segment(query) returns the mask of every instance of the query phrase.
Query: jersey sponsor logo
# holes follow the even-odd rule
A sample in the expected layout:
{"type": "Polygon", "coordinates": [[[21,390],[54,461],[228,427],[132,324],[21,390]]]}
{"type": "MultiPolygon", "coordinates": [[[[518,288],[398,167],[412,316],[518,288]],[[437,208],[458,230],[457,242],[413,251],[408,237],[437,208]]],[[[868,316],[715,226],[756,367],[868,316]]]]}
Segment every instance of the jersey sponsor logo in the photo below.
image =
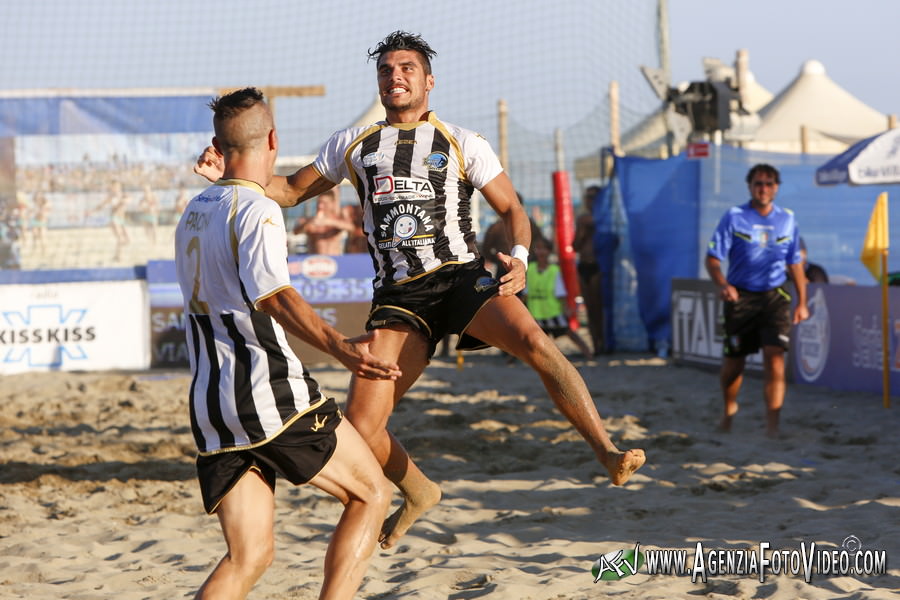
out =
{"type": "Polygon", "coordinates": [[[430,181],[422,179],[386,175],[374,178],[374,190],[373,194],[375,203],[388,203],[402,201],[428,200],[434,198],[435,194],[434,188],[430,181]]]}
{"type": "Polygon", "coordinates": [[[362,158],[362,165],[365,167],[370,167],[374,165],[379,161],[384,158],[383,153],[379,152],[373,152],[366,155],[362,158]]]}
{"type": "Polygon", "coordinates": [[[421,207],[411,204],[397,204],[379,216],[379,229],[382,235],[377,244],[379,249],[389,249],[399,247],[415,247],[431,245],[434,241],[432,216],[421,207]]]}
{"type": "Polygon", "coordinates": [[[423,164],[431,171],[445,171],[449,163],[449,158],[445,153],[439,152],[433,152],[424,159],[423,164]]]}
{"type": "Polygon", "coordinates": [[[273,220],[271,217],[266,217],[263,222],[262,224],[264,225],[268,224],[269,225],[277,225],[273,220]]]}

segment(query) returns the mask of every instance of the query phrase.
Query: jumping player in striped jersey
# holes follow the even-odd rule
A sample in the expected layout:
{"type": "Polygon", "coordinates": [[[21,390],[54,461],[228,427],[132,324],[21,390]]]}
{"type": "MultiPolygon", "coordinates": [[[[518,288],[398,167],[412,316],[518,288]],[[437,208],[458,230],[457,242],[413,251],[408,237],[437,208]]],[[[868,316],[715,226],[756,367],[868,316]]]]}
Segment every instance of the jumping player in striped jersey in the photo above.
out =
{"type": "Polygon", "coordinates": [[[352,599],[361,582],[389,505],[392,489],[365,441],[342,416],[334,400],[323,395],[314,379],[288,346],[285,330],[334,356],[358,376],[394,380],[401,374],[393,360],[379,360],[367,348],[380,332],[349,340],[324,322],[292,287],[287,269],[286,232],[280,207],[264,195],[264,186],[271,180],[278,144],[270,109],[258,89],[246,88],[213,100],[214,145],[224,156],[224,176],[189,202],[176,229],[176,267],[183,298],[192,379],[190,389],[190,422],[199,453],[197,468],[205,509],[218,517],[229,550],[196,594],[198,598],[244,598],[272,560],[275,474],[295,484],[308,482],[340,499],[345,509],[328,546],[320,599],[352,599]]]}
{"type": "MultiPolygon", "coordinates": [[[[430,60],[436,54],[421,37],[398,30],[383,40],[368,55],[375,60],[379,92],[387,120],[371,126],[338,131],[324,144],[315,162],[286,177],[275,176],[265,192],[283,206],[292,206],[348,179],[355,188],[364,212],[364,227],[376,273],[372,308],[366,326],[381,333],[372,343],[372,351],[388,360],[397,359],[403,374],[397,381],[353,378],[348,396],[347,415],[372,448],[387,477],[399,487],[405,501],[385,522],[380,540],[383,548],[392,547],[418,516],[440,500],[440,488],[421,472],[386,426],[394,406],[422,373],[440,340],[448,333],[459,334],[458,349],[465,350],[494,346],[521,359],[537,371],[554,403],[587,441],[615,484],[622,485],[645,461],[642,449],[620,451],[611,441],[582,378],[541,329],[515,294],[524,288],[531,231],[529,220],[506,173],[486,140],[479,134],[440,120],[428,107],[428,95],[435,85],[430,60]],[[510,255],[498,254],[505,273],[495,280],[485,268],[476,246],[470,200],[477,188],[504,222],[513,247],[510,255]]],[[[220,174],[220,159],[210,147],[197,160],[195,171],[212,180],[220,174]]]]}

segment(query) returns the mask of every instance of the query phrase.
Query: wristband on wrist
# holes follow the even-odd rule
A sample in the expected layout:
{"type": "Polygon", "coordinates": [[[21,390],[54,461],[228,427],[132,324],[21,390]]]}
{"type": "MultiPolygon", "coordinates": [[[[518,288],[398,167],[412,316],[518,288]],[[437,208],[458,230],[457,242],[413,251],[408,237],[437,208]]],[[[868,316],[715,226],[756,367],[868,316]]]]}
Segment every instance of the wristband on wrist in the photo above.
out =
{"type": "Polygon", "coordinates": [[[528,250],[524,246],[520,245],[514,245],[512,249],[510,254],[512,258],[516,258],[522,262],[524,266],[526,271],[528,266],[528,250]]]}

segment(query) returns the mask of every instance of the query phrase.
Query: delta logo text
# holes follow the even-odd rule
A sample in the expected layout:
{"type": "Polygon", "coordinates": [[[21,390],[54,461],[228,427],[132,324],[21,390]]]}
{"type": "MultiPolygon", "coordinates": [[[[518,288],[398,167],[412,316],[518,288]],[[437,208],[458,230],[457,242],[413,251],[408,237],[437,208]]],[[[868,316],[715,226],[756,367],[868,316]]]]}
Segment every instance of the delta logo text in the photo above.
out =
{"type": "Polygon", "coordinates": [[[770,542],[760,542],[754,547],[722,549],[707,549],[698,541],[693,551],[681,549],[642,549],[639,542],[632,548],[622,548],[605,553],[592,564],[591,571],[595,583],[602,581],[618,581],[637,574],[652,575],[689,576],[692,582],[707,582],[708,578],[730,575],[753,577],[763,584],[769,575],[785,575],[801,578],[808,584],[814,577],[875,576],[887,573],[887,557],[885,549],[866,549],[855,535],[845,537],[840,548],[824,547],[814,542],[803,542],[797,548],[773,549],[770,542]]]}

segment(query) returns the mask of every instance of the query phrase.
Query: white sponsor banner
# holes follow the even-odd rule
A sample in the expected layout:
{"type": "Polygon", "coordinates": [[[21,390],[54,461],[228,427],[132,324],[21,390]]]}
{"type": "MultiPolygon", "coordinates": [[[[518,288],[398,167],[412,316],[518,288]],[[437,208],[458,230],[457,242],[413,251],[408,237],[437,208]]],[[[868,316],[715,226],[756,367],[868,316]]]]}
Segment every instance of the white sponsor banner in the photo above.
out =
{"type": "MultiPolygon", "coordinates": [[[[673,278],[671,297],[672,344],[672,355],[677,363],[718,367],[721,363],[723,354],[722,347],[722,302],[716,287],[710,280],[693,280],[673,278]]],[[[758,352],[747,357],[745,368],[749,371],[757,371],[762,369],[762,353],[758,352]]]]}
{"type": "Polygon", "coordinates": [[[0,286],[0,375],[29,371],[70,370],[144,369],[149,367],[149,306],[145,280],[7,285],[0,286]]]}

